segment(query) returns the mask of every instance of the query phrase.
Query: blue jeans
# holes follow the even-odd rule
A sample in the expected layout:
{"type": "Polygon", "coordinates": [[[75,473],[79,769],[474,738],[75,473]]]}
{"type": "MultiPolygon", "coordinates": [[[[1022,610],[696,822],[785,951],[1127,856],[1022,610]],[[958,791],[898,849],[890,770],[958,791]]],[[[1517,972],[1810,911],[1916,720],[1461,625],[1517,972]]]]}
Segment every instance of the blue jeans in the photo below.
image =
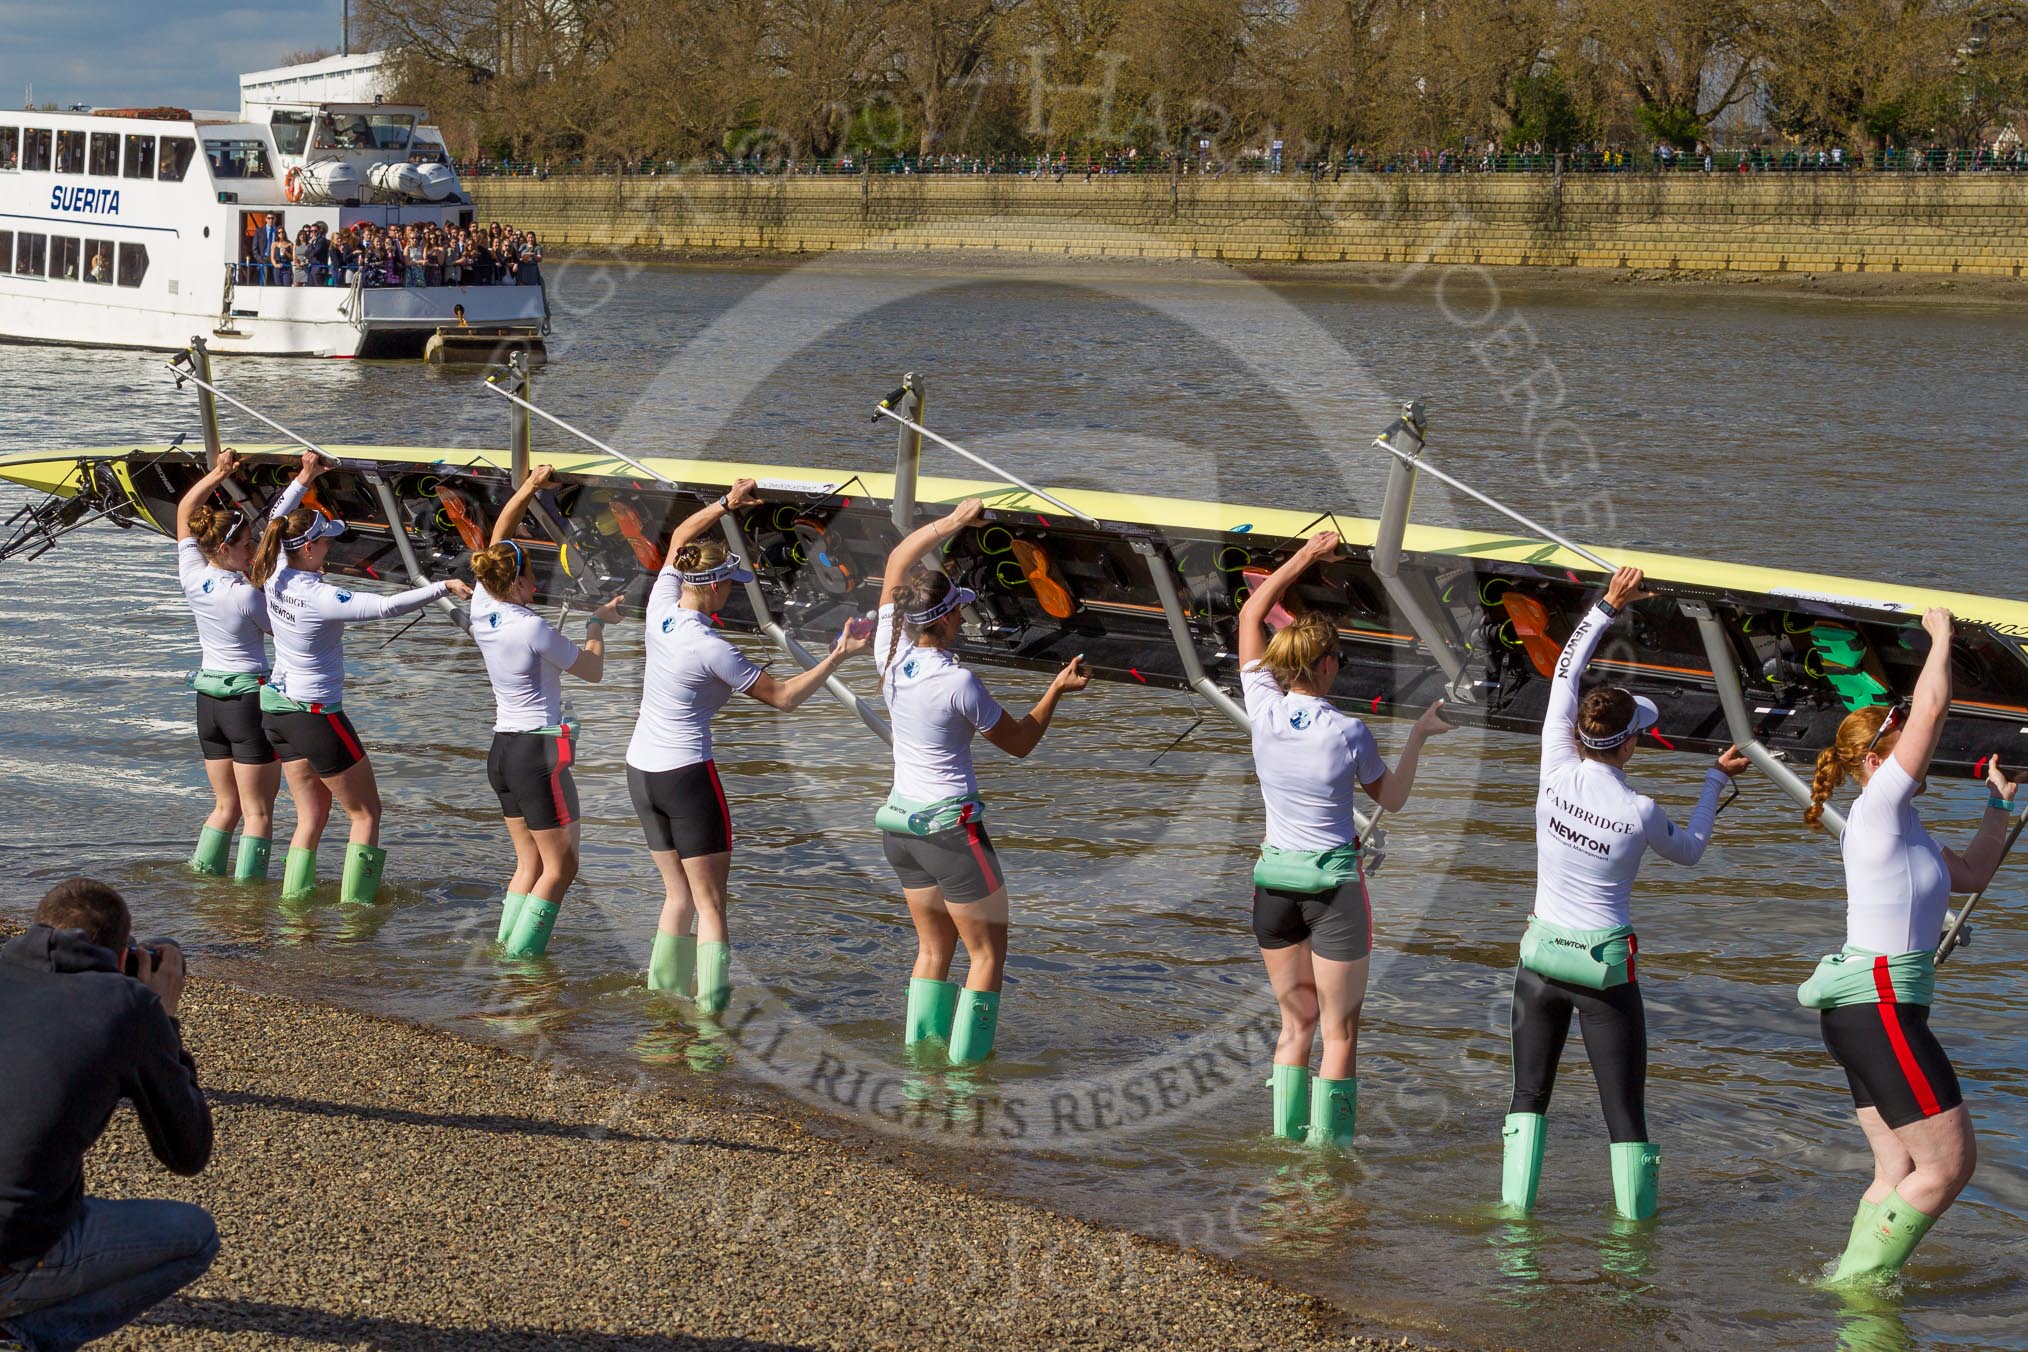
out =
{"type": "Polygon", "coordinates": [[[85,1198],[81,1217],[32,1269],[0,1275],[0,1328],[38,1352],[67,1352],[122,1327],[208,1270],[217,1253],[220,1241],[211,1216],[198,1206],[163,1200],[113,1201],[85,1198]]]}

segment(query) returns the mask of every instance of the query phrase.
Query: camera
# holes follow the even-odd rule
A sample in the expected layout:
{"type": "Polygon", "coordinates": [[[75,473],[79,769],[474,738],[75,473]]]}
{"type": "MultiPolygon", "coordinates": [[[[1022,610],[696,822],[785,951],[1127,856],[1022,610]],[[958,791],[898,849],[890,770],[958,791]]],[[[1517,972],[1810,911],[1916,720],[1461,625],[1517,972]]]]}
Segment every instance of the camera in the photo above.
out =
{"type": "Polygon", "coordinates": [[[143,953],[147,955],[150,969],[160,961],[161,949],[158,944],[130,945],[124,956],[122,968],[123,973],[130,978],[141,979],[143,975],[143,953]]]}

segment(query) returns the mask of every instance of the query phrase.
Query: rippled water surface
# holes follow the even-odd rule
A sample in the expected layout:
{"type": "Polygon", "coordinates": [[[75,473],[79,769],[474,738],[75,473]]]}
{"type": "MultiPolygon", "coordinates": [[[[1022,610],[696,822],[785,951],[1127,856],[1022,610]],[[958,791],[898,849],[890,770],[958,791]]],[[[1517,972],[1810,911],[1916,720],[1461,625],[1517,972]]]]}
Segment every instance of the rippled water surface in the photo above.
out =
{"type": "MultiPolygon", "coordinates": [[[[354,631],[348,699],[388,798],[389,904],[364,914],[191,879],[179,866],[205,810],[182,675],[198,656],[166,541],[99,528],[35,562],[0,565],[3,911],[19,916],[53,879],[84,869],[116,880],[155,931],[185,936],[200,962],[284,991],[326,997],[669,1085],[714,1082],[832,1110],[850,1131],[914,1128],[975,1183],[1233,1255],[1377,1320],[1474,1341],[1561,1347],[1639,1343],[2019,1347],[2028,1283],[2024,1073],[2015,872],[2004,874],[1976,943],[1939,980],[1938,1020],[1982,1134],[1979,1178],[1918,1254],[1899,1300],[1851,1307],[1809,1285],[1842,1243],[1868,1160],[1838,1074],[1791,989],[1843,933],[1836,859],[1762,783],[1750,783],[1697,871],[1653,863],[1636,896],[1652,1045],[1650,1114],[1665,1157],[1660,1224],[1615,1225],[1603,1128],[1578,1046],[1567,1052],[1538,1218],[1496,1220],[1509,972],[1532,886],[1532,744],[1466,731],[1434,744],[1373,890],[1379,943],[1362,1037],[1359,1158],[1326,1164],[1263,1139],[1271,1003],[1246,922],[1247,874],[1261,816],[1242,737],[1174,693],[1102,688],[1068,701],[1041,752],[1017,765],[982,747],[983,776],[1018,910],[999,1057],[968,1077],[906,1067],[894,1044],[912,937],[869,819],[885,787],[884,748],[822,698],[791,719],[739,701],[719,721],[719,757],[740,833],[734,885],[739,994],[723,1026],[701,1025],[638,988],[660,893],[627,801],[622,758],[639,685],[639,633],[618,629],[608,683],[572,691],[584,725],[585,867],[546,963],[504,964],[486,948],[507,853],[482,768],[492,707],[478,656],[441,618],[354,631]]],[[[1107,282],[1097,272],[970,279],[948,272],[640,268],[589,263],[556,268],[559,342],[539,385],[544,405],[627,448],[877,471],[892,453],[869,408],[905,368],[926,373],[936,425],[1035,480],[1347,512],[1374,507],[1381,469],[1362,448],[1404,397],[1428,400],[1439,462],[1597,541],[2018,595],[2017,549],[2028,521],[2016,375],[2028,323],[2009,309],[1573,288],[1498,291],[1468,271],[1410,287],[1276,285],[1158,272],[1107,282]]],[[[241,361],[221,368],[230,388],[317,440],[462,446],[504,443],[504,408],[471,377],[398,364],[241,361]]],[[[197,429],[193,406],[144,354],[0,347],[0,452],[161,440],[197,429]]],[[[1644,752],[1635,780],[1685,811],[1703,764],[1644,752]]],[[[1956,782],[1935,786],[1924,812],[1941,837],[1963,839],[1983,798],[1956,782]]],[[[1418,519],[1484,521],[1425,486],[1418,519]]],[[[989,683],[1018,706],[1037,683],[998,672],[989,683]]],[[[229,414],[230,436],[267,440],[229,414]]]]}

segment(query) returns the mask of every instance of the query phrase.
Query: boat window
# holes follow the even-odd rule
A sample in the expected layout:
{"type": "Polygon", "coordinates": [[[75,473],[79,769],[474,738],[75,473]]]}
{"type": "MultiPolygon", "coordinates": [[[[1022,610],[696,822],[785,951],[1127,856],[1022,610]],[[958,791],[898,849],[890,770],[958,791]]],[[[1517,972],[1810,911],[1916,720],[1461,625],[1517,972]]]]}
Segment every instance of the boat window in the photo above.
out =
{"type": "Polygon", "coordinates": [[[149,260],[145,245],[134,243],[121,243],[118,248],[117,284],[122,287],[139,287],[146,273],[149,260]]]}
{"type": "Polygon", "coordinates": [[[120,177],[120,135],[113,133],[91,133],[90,138],[89,170],[95,176],[120,177]]]}
{"type": "Polygon", "coordinates": [[[156,175],[156,141],[153,136],[129,134],[125,138],[124,177],[149,180],[156,175]]]}
{"type": "Polygon", "coordinates": [[[54,170],[60,174],[82,174],[85,166],[86,134],[79,130],[61,130],[56,132],[54,170]]]}
{"type": "Polygon", "coordinates": [[[160,181],[182,181],[195,157],[197,143],[191,138],[165,136],[161,138],[158,177],[160,181]]]}
{"type": "Polygon", "coordinates": [[[366,150],[402,150],[407,148],[415,119],[411,114],[330,114],[318,119],[316,146],[320,148],[366,150]]]}
{"type": "Polygon", "coordinates": [[[264,142],[247,139],[217,140],[207,139],[204,144],[213,177],[218,179],[269,178],[273,177],[264,142]]]}
{"type": "Polygon", "coordinates": [[[312,116],[308,111],[277,110],[272,114],[270,128],[278,154],[301,155],[307,142],[312,116]]]}
{"type": "Polygon", "coordinates": [[[82,278],[85,282],[93,284],[108,284],[112,283],[116,246],[112,240],[85,240],[83,252],[85,263],[82,278]]]}
{"type": "Polygon", "coordinates": [[[51,237],[48,248],[48,276],[54,280],[79,281],[82,271],[80,249],[80,240],[73,238],[51,237]]]}
{"type": "Polygon", "coordinates": [[[13,257],[14,237],[11,231],[0,230],[0,275],[8,271],[13,257]]]}
{"type": "Polygon", "coordinates": [[[0,127],[0,171],[15,170],[19,169],[19,129],[14,127],[0,127]]]}
{"type": "Polygon", "coordinates": [[[47,237],[41,233],[21,232],[16,236],[15,271],[18,276],[43,276],[45,271],[47,237]]]}
{"type": "Polygon", "coordinates": [[[53,134],[49,128],[23,128],[22,159],[22,169],[30,171],[48,171],[51,167],[53,134]]]}

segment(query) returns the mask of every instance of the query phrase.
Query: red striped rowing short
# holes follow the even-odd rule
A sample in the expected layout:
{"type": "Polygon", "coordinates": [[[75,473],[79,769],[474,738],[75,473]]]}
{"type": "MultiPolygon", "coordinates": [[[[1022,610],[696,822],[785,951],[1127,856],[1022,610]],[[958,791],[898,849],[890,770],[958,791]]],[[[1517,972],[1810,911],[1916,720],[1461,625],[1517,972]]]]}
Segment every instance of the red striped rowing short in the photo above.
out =
{"type": "Polygon", "coordinates": [[[1821,1026],[1824,1043],[1846,1072],[1856,1107],[1875,1107],[1889,1128],[1903,1127],[1960,1106],[1963,1101],[1955,1070],[1929,1027],[1930,1006],[1910,1003],[1864,1003],[1822,1010],[1821,1026]]]}

